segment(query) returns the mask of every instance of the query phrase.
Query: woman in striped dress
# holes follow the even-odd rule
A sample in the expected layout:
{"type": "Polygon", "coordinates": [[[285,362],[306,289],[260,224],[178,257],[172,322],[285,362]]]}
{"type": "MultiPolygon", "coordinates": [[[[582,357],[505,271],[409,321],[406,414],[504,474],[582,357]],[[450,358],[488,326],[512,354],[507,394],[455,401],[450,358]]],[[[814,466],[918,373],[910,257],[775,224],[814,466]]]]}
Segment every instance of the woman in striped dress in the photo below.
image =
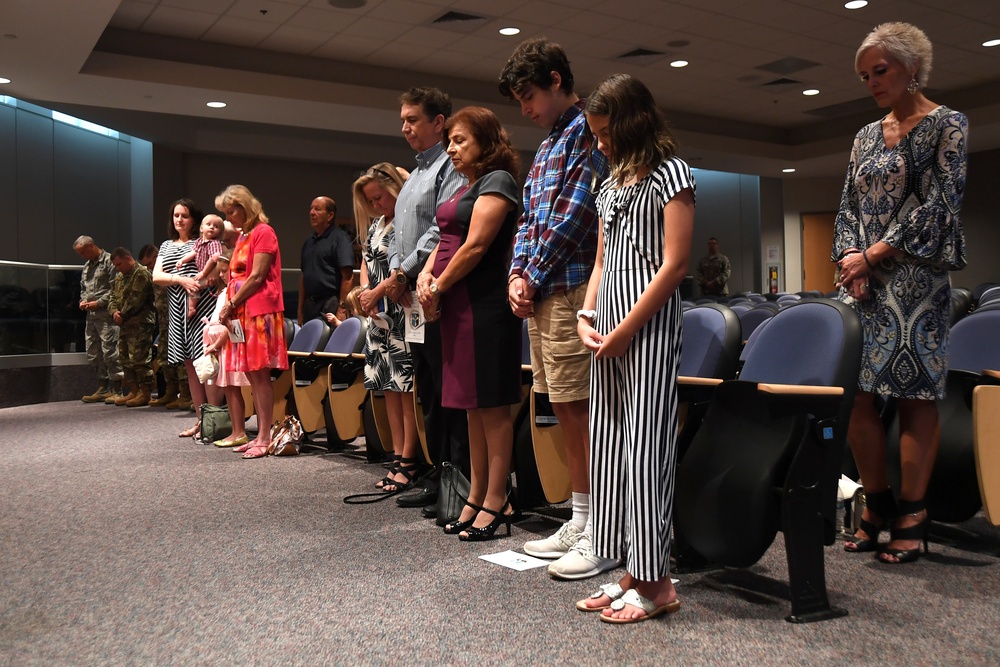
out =
{"type": "Polygon", "coordinates": [[[591,510],[595,555],[625,561],[626,575],[576,604],[581,611],[601,611],[601,620],[612,623],[634,623],[678,610],[680,604],[669,576],[669,544],[672,509],[677,421],[676,377],[681,347],[681,300],[677,288],[687,272],[694,217],[694,180],[687,165],[675,156],[675,143],[647,87],[628,75],[612,75],[587,99],[585,109],[588,125],[613,169],[596,200],[602,222],[596,262],[578,322],[578,333],[593,355],[591,386],[591,510]]]}
{"type": "Polygon", "coordinates": [[[193,250],[202,218],[202,213],[191,199],[180,199],[171,206],[171,223],[168,229],[170,238],[161,244],[153,273],[153,283],[168,286],[168,319],[167,356],[169,364],[184,364],[188,371],[187,375],[192,399],[199,417],[192,427],[179,433],[180,437],[197,437],[200,429],[200,406],[207,402],[217,405],[222,403],[222,393],[218,388],[212,387],[209,395],[204,384],[200,383],[193,366],[193,360],[202,355],[203,347],[203,318],[210,316],[214,308],[214,300],[210,298],[210,289],[200,287],[194,276],[199,271],[193,261],[178,266],[179,261],[193,250]],[[188,317],[188,295],[199,295],[197,308],[193,317],[188,317]]]}

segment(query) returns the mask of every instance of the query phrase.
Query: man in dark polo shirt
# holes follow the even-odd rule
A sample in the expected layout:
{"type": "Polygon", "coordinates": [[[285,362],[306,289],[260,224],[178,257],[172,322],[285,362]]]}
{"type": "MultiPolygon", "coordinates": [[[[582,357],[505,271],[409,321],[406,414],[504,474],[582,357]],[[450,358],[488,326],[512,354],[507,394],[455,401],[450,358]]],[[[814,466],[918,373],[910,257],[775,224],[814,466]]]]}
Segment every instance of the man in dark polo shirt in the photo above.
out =
{"type": "Polygon", "coordinates": [[[300,325],[327,312],[336,312],[338,305],[352,289],[354,253],[353,243],[346,232],[333,223],[336,216],[336,204],[332,198],[321,196],[312,201],[309,215],[314,234],[307,238],[301,251],[301,273],[298,307],[298,321],[300,325]]]}

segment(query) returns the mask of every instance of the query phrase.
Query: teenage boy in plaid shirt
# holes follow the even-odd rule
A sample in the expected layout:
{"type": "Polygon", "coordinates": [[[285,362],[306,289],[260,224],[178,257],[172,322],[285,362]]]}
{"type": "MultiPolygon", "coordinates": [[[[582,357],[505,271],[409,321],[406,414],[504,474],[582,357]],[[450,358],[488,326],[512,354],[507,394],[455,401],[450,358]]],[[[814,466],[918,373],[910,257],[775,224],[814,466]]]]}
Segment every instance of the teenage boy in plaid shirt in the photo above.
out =
{"type": "Polygon", "coordinates": [[[524,212],[519,223],[508,281],[508,298],[514,314],[528,319],[535,392],[547,393],[562,429],[572,490],[573,517],[552,536],[524,544],[525,553],[544,558],[557,558],[547,570],[555,578],[580,580],[616,567],[616,562],[594,556],[589,521],[589,388],[591,356],[577,335],[577,311],[581,309],[596,256],[599,221],[595,204],[596,191],[608,174],[606,158],[592,148],[583,112],[583,102],[573,90],[573,75],[562,47],[543,38],[528,40],[519,45],[500,74],[499,90],[506,98],[520,102],[522,113],[550,132],[537,151],[523,190],[524,212]]]}

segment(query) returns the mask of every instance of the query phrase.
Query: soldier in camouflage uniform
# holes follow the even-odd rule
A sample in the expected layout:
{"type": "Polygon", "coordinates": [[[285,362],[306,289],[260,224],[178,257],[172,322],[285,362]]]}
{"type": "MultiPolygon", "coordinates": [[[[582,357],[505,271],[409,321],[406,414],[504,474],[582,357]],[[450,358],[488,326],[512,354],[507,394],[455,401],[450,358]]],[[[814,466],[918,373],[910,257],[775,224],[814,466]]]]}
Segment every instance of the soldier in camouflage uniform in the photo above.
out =
{"type": "Polygon", "coordinates": [[[154,377],[151,367],[151,352],[155,319],[151,273],[144,267],[137,263],[126,248],[120,247],[111,252],[111,259],[118,272],[114,282],[108,309],[119,328],[119,358],[123,374],[123,384],[130,392],[115,401],[118,406],[137,407],[149,405],[154,377]]]}
{"type": "Polygon", "coordinates": [[[729,294],[727,284],[731,274],[730,260],[724,255],[718,252],[718,240],[712,236],[708,240],[708,250],[709,254],[701,259],[698,264],[695,277],[703,296],[717,295],[722,296],[729,294]]]}
{"type": "Polygon", "coordinates": [[[118,360],[118,328],[114,323],[108,310],[112,281],[116,273],[109,254],[97,246],[90,236],[80,236],[73,245],[74,250],[85,262],[81,277],[80,309],[86,312],[85,338],[88,361],[93,365],[97,373],[99,387],[95,392],[82,398],[83,402],[94,403],[103,402],[108,398],[121,393],[121,370],[118,360]]]}
{"type": "MultiPolygon", "coordinates": [[[[157,318],[157,330],[160,342],[157,346],[154,366],[162,372],[165,384],[163,393],[156,399],[150,401],[149,405],[173,409],[180,408],[187,409],[191,403],[186,371],[183,365],[171,365],[167,359],[168,301],[167,287],[153,284],[153,289],[155,310],[157,318]]],[[[139,262],[151,272],[158,256],[158,249],[156,245],[148,244],[140,250],[139,262]]]]}

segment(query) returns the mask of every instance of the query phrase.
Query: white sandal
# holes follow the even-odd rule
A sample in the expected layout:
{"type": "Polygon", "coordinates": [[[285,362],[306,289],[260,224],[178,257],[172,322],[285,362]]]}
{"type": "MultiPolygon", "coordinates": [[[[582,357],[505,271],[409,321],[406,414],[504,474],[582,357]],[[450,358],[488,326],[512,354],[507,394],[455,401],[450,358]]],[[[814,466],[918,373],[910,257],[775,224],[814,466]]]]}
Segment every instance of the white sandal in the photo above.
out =
{"type": "Polygon", "coordinates": [[[665,613],[673,613],[680,609],[680,602],[677,598],[672,602],[659,606],[650,600],[644,597],[635,589],[629,589],[619,598],[613,601],[609,607],[613,611],[621,611],[627,604],[643,610],[645,615],[633,618],[616,618],[602,614],[600,620],[604,622],[618,624],[627,624],[645,621],[665,613]]]}
{"type": "Polygon", "coordinates": [[[593,593],[586,599],[578,601],[576,605],[577,609],[584,612],[598,612],[610,607],[611,605],[607,605],[595,607],[586,605],[586,601],[600,598],[606,595],[613,602],[621,598],[625,591],[617,582],[601,585],[599,589],[593,593]]]}

